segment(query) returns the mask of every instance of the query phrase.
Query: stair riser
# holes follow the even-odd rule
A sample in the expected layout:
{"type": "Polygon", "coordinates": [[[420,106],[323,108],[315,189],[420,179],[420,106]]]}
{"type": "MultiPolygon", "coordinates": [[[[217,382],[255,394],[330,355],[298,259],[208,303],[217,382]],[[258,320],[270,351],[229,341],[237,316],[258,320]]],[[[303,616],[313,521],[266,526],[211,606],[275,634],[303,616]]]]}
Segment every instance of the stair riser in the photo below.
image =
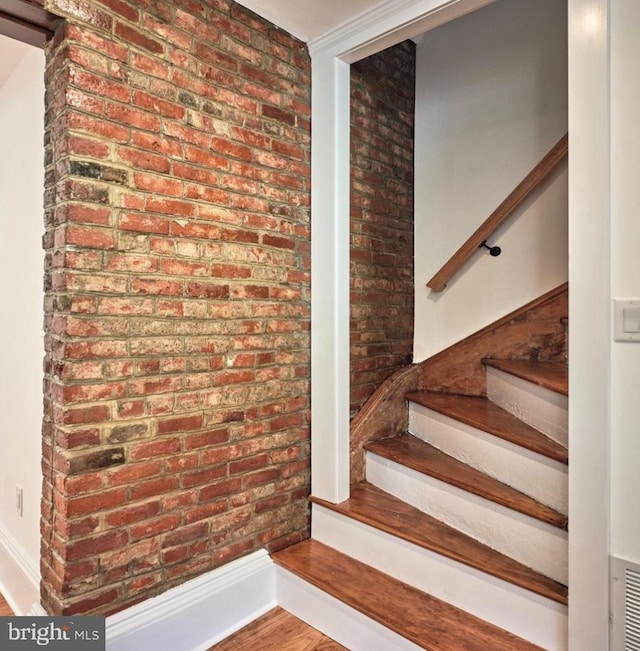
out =
{"type": "Polygon", "coordinates": [[[277,567],[276,580],[276,596],[278,605],[352,651],[419,651],[420,647],[392,631],[290,572],[282,567],[277,567]]]}
{"type": "Polygon", "coordinates": [[[566,515],[568,510],[567,499],[568,484],[567,466],[434,411],[416,403],[410,403],[409,412],[409,432],[459,460],[559,511],[566,515]]]}
{"type": "Polygon", "coordinates": [[[551,651],[566,651],[567,608],[563,605],[398,538],[318,505],[313,504],[312,537],[411,585],[551,651]]]}
{"type": "Polygon", "coordinates": [[[490,400],[534,428],[542,432],[565,447],[568,445],[568,397],[560,394],[494,368],[487,367],[487,395],[490,400]]]}
{"type": "Polygon", "coordinates": [[[567,560],[567,532],[426,475],[368,452],[366,459],[367,481],[392,495],[473,537],[492,548],[509,556],[546,576],[566,585],[568,580],[567,560]]]}

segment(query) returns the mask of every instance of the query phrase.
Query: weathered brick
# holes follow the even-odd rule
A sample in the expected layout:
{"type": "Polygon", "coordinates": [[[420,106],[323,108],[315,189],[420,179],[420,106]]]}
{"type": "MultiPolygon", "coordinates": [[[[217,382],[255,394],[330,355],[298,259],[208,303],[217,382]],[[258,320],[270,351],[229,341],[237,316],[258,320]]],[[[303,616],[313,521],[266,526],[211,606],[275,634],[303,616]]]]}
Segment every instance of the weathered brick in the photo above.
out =
{"type": "Polygon", "coordinates": [[[158,54],[163,52],[164,49],[161,43],[147,36],[140,31],[124,23],[116,22],[115,34],[122,39],[123,42],[130,42],[152,53],[158,54]]]}
{"type": "Polygon", "coordinates": [[[106,522],[110,527],[119,527],[140,521],[145,520],[158,514],[160,510],[160,504],[158,500],[154,500],[130,507],[125,507],[112,511],[105,516],[106,522]]]}
{"type": "Polygon", "coordinates": [[[209,484],[215,480],[227,475],[227,470],[223,465],[215,467],[191,472],[182,473],[182,484],[184,488],[190,488],[205,484],[209,484]]]}
{"type": "Polygon", "coordinates": [[[178,514],[169,514],[157,518],[132,525],[130,528],[131,539],[135,541],[144,538],[157,535],[171,530],[178,526],[181,519],[178,514]]]}
{"type": "Polygon", "coordinates": [[[139,443],[132,447],[130,454],[132,460],[140,460],[171,455],[179,451],[181,447],[179,439],[165,439],[163,440],[153,441],[146,443],[139,443]]]}
{"type": "Polygon", "coordinates": [[[412,44],[403,43],[355,64],[351,69],[352,107],[351,144],[353,154],[351,160],[351,258],[355,263],[351,278],[352,323],[351,332],[351,414],[355,414],[382,381],[400,367],[411,362],[413,331],[413,208],[411,198],[413,194],[413,134],[415,54],[412,44]],[[384,347],[391,341],[398,343],[396,353],[390,355],[384,347]],[[390,315],[389,305],[397,302],[403,306],[390,315]],[[408,155],[390,155],[389,150],[393,148],[408,155]]]}
{"type": "Polygon", "coordinates": [[[114,508],[123,504],[126,498],[126,490],[122,488],[99,493],[69,500],[66,510],[68,517],[72,517],[80,515],[84,515],[107,509],[114,508]]]}
{"type": "Polygon", "coordinates": [[[115,470],[110,471],[107,475],[107,481],[109,486],[126,485],[132,484],[144,479],[160,474],[162,470],[161,462],[153,461],[144,463],[129,463],[115,470]]]}
{"type": "MultiPolygon", "coordinates": [[[[309,59],[299,43],[228,0],[137,2],[122,0],[52,0],[51,7],[69,18],[48,46],[46,166],[46,287],[45,437],[42,467],[53,482],[43,485],[43,599],[51,613],[113,612],[247,551],[308,532],[308,511],[286,511],[293,490],[308,490],[308,448],[296,444],[308,438],[309,192],[309,59]],[[257,535],[249,518],[259,515],[257,535]],[[214,537],[208,535],[212,520],[216,521],[214,537]],[[284,484],[291,476],[303,483],[284,484]]],[[[380,249],[380,255],[398,255],[396,250],[380,249]]]]}
{"type": "Polygon", "coordinates": [[[105,405],[94,405],[96,406],[85,407],[81,407],[73,409],[69,409],[64,412],[61,422],[66,425],[82,424],[99,422],[108,420],[110,415],[109,407],[105,405]]]}
{"type": "Polygon", "coordinates": [[[125,457],[124,448],[119,447],[101,450],[73,456],[68,461],[67,470],[68,474],[72,475],[83,472],[110,467],[114,465],[118,465],[125,462],[125,457]]]}
{"type": "Polygon", "coordinates": [[[138,483],[130,488],[130,496],[131,500],[139,500],[160,495],[176,490],[179,486],[179,480],[177,476],[170,476],[138,483]]]}
{"type": "Polygon", "coordinates": [[[187,431],[196,430],[202,428],[203,418],[202,414],[193,414],[195,415],[185,416],[163,420],[158,423],[158,433],[162,434],[187,431]]]}

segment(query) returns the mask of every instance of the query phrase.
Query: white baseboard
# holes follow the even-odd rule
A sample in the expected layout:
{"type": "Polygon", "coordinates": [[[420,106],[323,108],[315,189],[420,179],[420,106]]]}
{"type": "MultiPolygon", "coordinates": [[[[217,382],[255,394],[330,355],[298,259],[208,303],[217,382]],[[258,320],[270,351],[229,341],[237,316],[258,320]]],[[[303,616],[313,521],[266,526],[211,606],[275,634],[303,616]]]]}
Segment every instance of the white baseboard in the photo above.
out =
{"type": "Polygon", "coordinates": [[[0,522],[0,590],[11,608],[17,615],[25,615],[30,613],[40,604],[40,576],[39,571],[27,554],[22,546],[8,530],[0,522]]]}
{"type": "Polygon", "coordinates": [[[142,649],[172,649],[176,651],[204,651],[210,647],[276,606],[276,582],[275,567],[266,550],[258,550],[252,554],[236,560],[152,598],[107,618],[106,627],[107,651],[136,651],[142,649]]]}

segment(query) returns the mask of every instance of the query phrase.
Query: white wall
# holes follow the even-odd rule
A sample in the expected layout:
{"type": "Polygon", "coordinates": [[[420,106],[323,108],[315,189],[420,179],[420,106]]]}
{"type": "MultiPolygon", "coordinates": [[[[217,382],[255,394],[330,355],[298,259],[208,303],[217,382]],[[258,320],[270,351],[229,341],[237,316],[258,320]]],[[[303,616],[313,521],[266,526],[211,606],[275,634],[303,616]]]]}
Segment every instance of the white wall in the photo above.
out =
{"type": "MultiPolygon", "coordinates": [[[[640,59],[640,42],[637,37],[637,29],[640,24],[640,4],[635,0],[610,3],[611,19],[611,232],[611,296],[615,298],[640,298],[640,159],[640,126],[638,119],[640,108],[640,87],[637,76],[637,63],[640,59]]],[[[611,358],[611,554],[640,564],[640,445],[640,343],[612,342],[611,358]]]]}
{"type": "Polygon", "coordinates": [[[27,612],[32,596],[25,593],[25,586],[16,585],[16,564],[31,580],[39,574],[39,523],[41,484],[40,458],[41,454],[43,323],[43,256],[41,241],[43,230],[43,190],[44,56],[41,50],[5,40],[1,48],[20,51],[19,63],[0,85],[0,237],[0,340],[2,347],[0,351],[0,586],[14,608],[27,612]],[[17,483],[25,489],[23,518],[18,517],[15,506],[15,489],[17,483]]]}
{"type": "Polygon", "coordinates": [[[414,361],[419,362],[567,280],[567,195],[566,164],[557,172],[550,186],[495,235],[490,244],[499,244],[504,251],[498,259],[481,252],[453,279],[443,293],[433,293],[424,285],[567,130],[567,7],[563,0],[503,0],[425,34],[417,49],[416,116],[415,273],[416,285],[414,361]]]}

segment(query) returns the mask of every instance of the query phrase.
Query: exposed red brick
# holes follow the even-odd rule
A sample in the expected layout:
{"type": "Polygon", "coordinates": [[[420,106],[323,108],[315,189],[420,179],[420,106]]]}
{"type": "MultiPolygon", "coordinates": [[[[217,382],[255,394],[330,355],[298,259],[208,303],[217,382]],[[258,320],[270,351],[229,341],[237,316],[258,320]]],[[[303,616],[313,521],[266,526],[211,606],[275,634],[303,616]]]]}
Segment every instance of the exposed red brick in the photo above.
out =
{"type": "Polygon", "coordinates": [[[123,488],[69,500],[66,510],[67,517],[71,517],[95,513],[99,511],[116,507],[121,505],[125,502],[126,496],[126,489],[123,488]]]}
{"type": "Polygon", "coordinates": [[[141,523],[132,525],[130,529],[131,539],[135,541],[172,530],[179,525],[181,518],[179,514],[172,514],[145,521],[141,523]]]}
{"type": "Polygon", "coordinates": [[[185,431],[196,430],[202,427],[203,418],[202,414],[195,414],[195,415],[179,417],[160,421],[158,424],[158,430],[159,434],[171,433],[185,431]]]}
{"type": "Polygon", "coordinates": [[[52,0],[51,9],[67,18],[47,47],[46,221],[45,334],[45,420],[43,428],[42,599],[50,613],[110,614],[251,550],[308,535],[309,447],[298,443],[309,438],[309,248],[310,60],[301,44],[228,0],[159,2],[120,0],[52,0]]]}
{"type": "Polygon", "coordinates": [[[158,54],[163,52],[164,49],[161,43],[150,38],[138,30],[130,26],[117,21],[115,29],[115,34],[122,39],[123,42],[130,42],[152,53],[158,54]]]}
{"type": "Polygon", "coordinates": [[[125,507],[106,514],[106,523],[111,527],[119,527],[143,520],[147,519],[158,514],[160,510],[160,504],[157,500],[130,507],[125,507]]]}
{"type": "Polygon", "coordinates": [[[411,362],[413,341],[413,300],[414,290],[413,267],[413,135],[415,52],[411,42],[405,42],[358,62],[351,67],[351,280],[351,311],[350,404],[353,417],[380,384],[397,369],[411,362]]]}

